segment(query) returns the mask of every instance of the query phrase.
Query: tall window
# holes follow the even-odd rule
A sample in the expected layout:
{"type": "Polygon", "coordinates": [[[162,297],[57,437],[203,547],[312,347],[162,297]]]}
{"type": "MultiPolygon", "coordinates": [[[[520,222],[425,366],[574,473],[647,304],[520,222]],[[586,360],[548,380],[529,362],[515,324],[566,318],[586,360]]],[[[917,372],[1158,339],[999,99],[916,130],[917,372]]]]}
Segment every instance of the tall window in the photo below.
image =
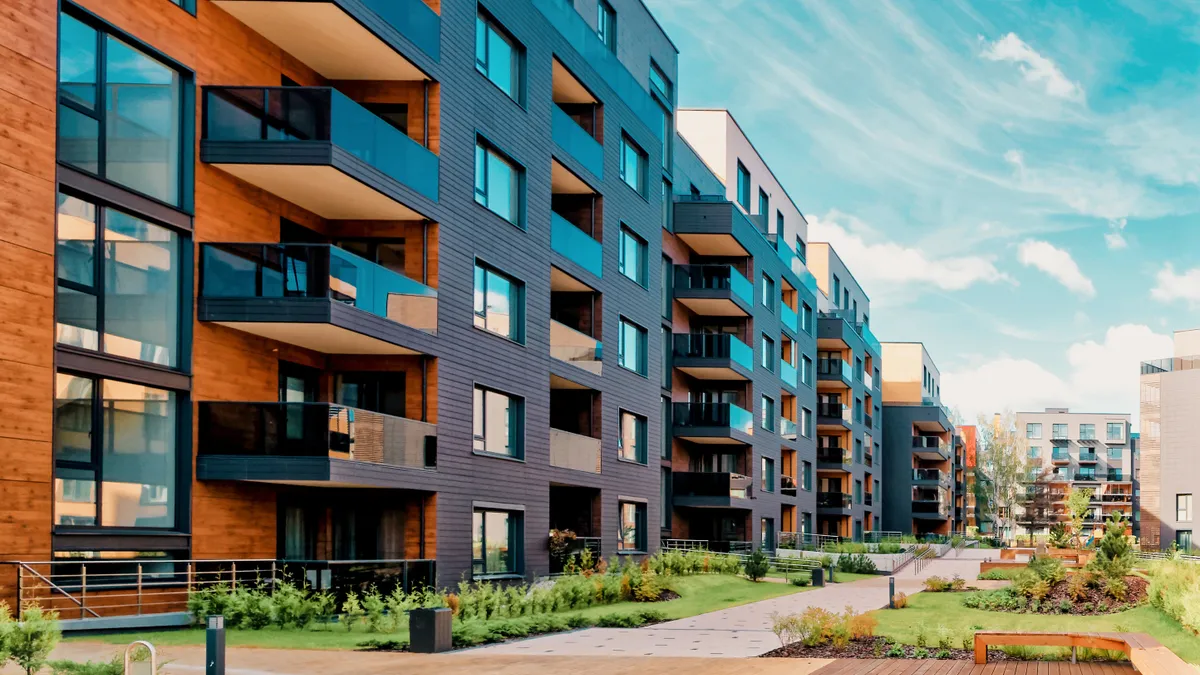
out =
{"type": "Polygon", "coordinates": [[[806,438],[811,438],[813,434],[813,426],[812,411],[807,408],[801,408],[801,434],[806,438]]]}
{"type": "Polygon", "coordinates": [[[802,303],[801,322],[801,329],[808,334],[813,334],[813,309],[806,303],[802,303]]]}
{"type": "Polygon", "coordinates": [[[796,247],[796,251],[798,256],[802,262],[806,262],[806,251],[807,253],[806,243],[797,235],[796,247]]]}
{"type": "Polygon", "coordinates": [[[1176,520],[1180,522],[1187,522],[1192,520],[1192,494],[1176,494],[1176,509],[1177,511],[1176,520]]]}
{"type": "Polygon", "coordinates": [[[671,183],[664,179],[661,184],[662,202],[662,214],[661,212],[662,227],[670,232],[673,227],[673,191],[671,183]]]}
{"type": "Polygon", "coordinates": [[[672,163],[672,143],[674,134],[673,125],[673,116],[669,108],[665,104],[660,104],[661,120],[661,131],[663,138],[662,145],[661,158],[662,166],[664,171],[671,171],[672,163]]]}
{"type": "Polygon", "coordinates": [[[1095,440],[1095,424],[1079,424],[1079,438],[1083,440],[1095,440]]]}
{"type": "Polygon", "coordinates": [[[801,380],[804,385],[812,386],[813,380],[813,361],[807,356],[802,356],[801,365],[801,380]]]}
{"type": "Polygon", "coordinates": [[[622,141],[620,161],[620,178],[628,185],[644,197],[647,195],[647,154],[626,135],[622,135],[622,141]]]}
{"type": "Polygon", "coordinates": [[[854,490],[853,495],[855,504],[863,504],[863,484],[861,480],[855,480],[854,486],[854,490]]]}
{"type": "Polygon", "coordinates": [[[57,271],[56,330],[58,343],[171,367],[179,367],[181,284],[181,239],[175,232],[111,208],[101,207],[81,199],[59,193],[58,197],[56,261],[57,271]]]}
{"type": "Polygon", "coordinates": [[[1030,446],[1028,450],[1028,457],[1032,459],[1040,458],[1040,446],[1030,446]]]}
{"type": "Polygon", "coordinates": [[[480,11],[476,20],[475,61],[476,69],[506,94],[515,101],[520,102],[521,96],[521,72],[522,50],[518,43],[490,17],[480,11]]]}
{"type": "Polygon", "coordinates": [[[838,304],[841,293],[841,284],[840,280],[837,275],[833,275],[833,303],[838,304]]]}
{"type": "Polygon", "coordinates": [[[660,285],[660,306],[662,318],[670,319],[672,315],[672,281],[673,277],[672,270],[672,259],[664,255],[661,260],[660,273],[661,278],[660,285]]]}
{"type": "Polygon", "coordinates": [[[523,170],[517,164],[481,139],[477,139],[475,154],[475,201],[517,226],[522,226],[521,189],[523,170]]]}
{"type": "Polygon", "coordinates": [[[768,431],[774,431],[776,418],[774,400],[765,395],[761,395],[761,427],[768,431]]]}
{"type": "Polygon", "coordinates": [[[650,62],[649,80],[653,93],[655,93],[669,104],[673,101],[673,87],[671,81],[653,60],[650,62]]]}
{"type": "Polygon", "coordinates": [[[775,355],[775,348],[774,341],[764,334],[761,337],[761,350],[762,354],[761,366],[768,370],[774,371],[775,355]]]}
{"type": "Polygon", "coordinates": [[[760,518],[760,548],[768,553],[768,555],[774,555],[776,547],[774,522],[774,518],[760,518]]]}
{"type": "Polygon", "coordinates": [[[627,226],[622,225],[620,230],[619,265],[619,270],[621,274],[634,281],[643,287],[647,287],[647,242],[632,232],[627,226]]]}
{"type": "Polygon", "coordinates": [[[618,552],[643,552],[647,550],[646,515],[646,507],[645,503],[625,502],[619,502],[619,529],[618,552]]]}
{"type": "Polygon", "coordinates": [[[59,83],[58,90],[58,159],[80,170],[94,174],[171,205],[180,207],[183,202],[183,140],[184,77],[174,68],[117,38],[66,13],[60,15],[59,83]]]}
{"type": "Polygon", "coordinates": [[[522,398],[478,385],[474,389],[473,412],[473,449],[478,452],[500,455],[519,459],[523,458],[524,424],[524,402],[522,398]]]}
{"type": "Polygon", "coordinates": [[[178,420],[176,393],[118,380],[93,378],[58,372],[55,381],[54,447],[55,471],[55,525],[72,526],[175,529],[178,494],[176,485],[178,420]]]}
{"type": "Polygon", "coordinates": [[[506,574],[516,574],[520,572],[520,550],[523,539],[521,516],[520,512],[478,509],[473,511],[472,558],[472,571],[475,576],[506,574]]]}
{"type": "Polygon", "coordinates": [[[647,375],[646,330],[622,317],[620,321],[619,331],[618,360],[620,366],[644,376],[647,375]]]}
{"type": "Polygon", "coordinates": [[[661,326],[660,339],[661,358],[662,374],[660,383],[663,389],[671,389],[672,381],[671,382],[672,373],[670,363],[672,352],[672,331],[666,326],[661,326]]]}
{"type": "Polygon", "coordinates": [[[598,8],[597,19],[597,35],[603,44],[611,51],[615,53],[617,42],[617,20],[615,12],[609,3],[605,0],[598,0],[597,4],[598,8]]]}
{"type": "Polygon", "coordinates": [[[762,457],[760,471],[760,489],[764,492],[771,493],[775,491],[775,479],[774,460],[766,457],[762,457]]]}
{"type": "Polygon", "coordinates": [[[618,455],[621,459],[644,464],[647,463],[647,418],[622,410],[619,416],[618,455]]]}
{"type": "Polygon", "coordinates": [[[750,213],[751,177],[749,172],[739,160],[737,166],[737,196],[738,202],[742,207],[746,213],[750,213]]]}
{"type": "Polygon", "coordinates": [[[672,425],[671,418],[672,401],[670,396],[662,395],[660,403],[660,418],[661,422],[660,455],[662,459],[671,459],[671,429],[672,425]]]}
{"type": "Polygon", "coordinates": [[[769,309],[768,310],[774,312],[774,306],[776,295],[774,280],[766,274],[762,275],[762,291],[761,304],[769,309]]]}
{"type": "Polygon", "coordinates": [[[660,470],[660,529],[666,529],[670,528],[671,522],[671,508],[672,504],[671,491],[671,470],[663,466],[660,470]]]}
{"type": "Polygon", "coordinates": [[[813,487],[812,463],[808,461],[802,461],[802,480],[801,485],[803,490],[808,491],[812,491],[813,487]]]}
{"type": "Polygon", "coordinates": [[[523,326],[523,301],[524,285],[519,281],[477,261],[474,273],[474,326],[508,338],[520,343],[524,343],[523,326]]]}
{"type": "Polygon", "coordinates": [[[784,216],[781,211],[777,210],[776,215],[776,232],[781,238],[785,230],[785,221],[784,216]]]}
{"type": "Polygon", "coordinates": [[[1042,437],[1042,423],[1026,423],[1026,438],[1029,439],[1040,440],[1042,437]]]}
{"type": "Polygon", "coordinates": [[[769,222],[766,217],[769,216],[769,212],[770,208],[769,203],[769,197],[765,191],[760,187],[758,194],[758,213],[764,217],[764,228],[769,222]]]}
{"type": "Polygon", "coordinates": [[[1107,425],[1107,440],[1112,441],[1120,441],[1124,439],[1124,423],[1114,422],[1109,422],[1107,425]]]}

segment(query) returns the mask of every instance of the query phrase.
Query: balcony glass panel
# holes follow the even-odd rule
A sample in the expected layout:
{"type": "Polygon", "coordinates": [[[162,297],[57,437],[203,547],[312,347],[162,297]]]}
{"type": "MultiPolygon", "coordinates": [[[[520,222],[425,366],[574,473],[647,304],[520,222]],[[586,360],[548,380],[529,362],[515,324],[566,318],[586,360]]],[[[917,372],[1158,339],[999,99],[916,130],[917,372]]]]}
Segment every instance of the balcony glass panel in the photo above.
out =
{"type": "Polygon", "coordinates": [[[727,427],[747,434],[752,434],[754,426],[754,419],[752,413],[736,405],[729,403],[675,403],[673,407],[673,422],[676,427],[727,427]]]}
{"type": "Polygon", "coordinates": [[[797,373],[795,367],[785,361],[780,361],[780,376],[784,383],[788,384],[794,388],[798,383],[797,373]]]}
{"type": "Polygon", "coordinates": [[[789,307],[786,303],[780,303],[780,320],[782,325],[797,333],[799,329],[799,321],[796,312],[789,307]]]}
{"type": "Polygon", "coordinates": [[[732,334],[692,333],[690,334],[676,334],[673,339],[673,355],[678,358],[694,358],[731,359],[748,370],[753,370],[754,360],[752,348],[732,334]]]}
{"type": "Polygon", "coordinates": [[[746,302],[752,305],[754,300],[754,287],[742,274],[732,267],[727,265],[677,265],[675,276],[675,290],[689,289],[698,290],[729,290],[740,297],[746,302]]]}
{"type": "Polygon", "coordinates": [[[602,277],[603,263],[603,251],[601,243],[559,215],[552,212],[551,217],[552,228],[551,235],[551,244],[553,249],[598,277],[602,277]]]}
{"type": "Polygon", "coordinates": [[[567,362],[594,373],[598,375],[602,373],[602,342],[557,321],[551,320],[550,325],[551,357],[567,362]]]}
{"type": "Polygon", "coordinates": [[[557,105],[553,105],[551,135],[556,144],[564,150],[597,178],[603,178],[603,149],[599,142],[557,105]]]}

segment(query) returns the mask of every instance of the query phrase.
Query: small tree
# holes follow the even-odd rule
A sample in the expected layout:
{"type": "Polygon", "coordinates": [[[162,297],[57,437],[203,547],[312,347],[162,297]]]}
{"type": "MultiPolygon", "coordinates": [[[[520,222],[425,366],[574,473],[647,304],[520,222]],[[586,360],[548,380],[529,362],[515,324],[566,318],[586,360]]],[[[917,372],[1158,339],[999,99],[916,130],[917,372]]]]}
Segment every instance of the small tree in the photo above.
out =
{"type": "Polygon", "coordinates": [[[995,508],[999,536],[1003,536],[1012,526],[1012,521],[1015,515],[1015,508],[1021,500],[1023,483],[1027,482],[1029,474],[1028,449],[1023,435],[1018,434],[1015,415],[1011,410],[990,417],[980,414],[977,425],[977,464],[991,479],[985,487],[991,491],[984,508],[995,508]]]}
{"type": "Polygon", "coordinates": [[[12,619],[8,605],[4,602],[0,602],[0,669],[10,656],[9,646],[11,640],[10,635],[15,626],[12,619]]]}
{"type": "Polygon", "coordinates": [[[1071,521],[1071,541],[1077,550],[1082,548],[1083,542],[1082,538],[1083,522],[1090,509],[1090,503],[1093,492],[1091,488],[1076,489],[1069,486],[1064,496],[1071,521]]]}
{"type": "Polygon", "coordinates": [[[1132,547],[1125,533],[1125,523],[1123,515],[1115,512],[1106,523],[1104,534],[1097,547],[1096,555],[1089,566],[1107,578],[1122,578],[1131,572],[1134,561],[1134,555],[1132,547]]]}
{"type": "Polygon", "coordinates": [[[11,655],[11,659],[21,667],[27,675],[39,672],[46,663],[51,652],[61,639],[61,632],[58,625],[56,613],[31,604],[23,610],[20,620],[7,629],[7,645],[11,655]]]}
{"type": "Polygon", "coordinates": [[[754,550],[747,558],[744,564],[744,572],[749,579],[756,582],[765,577],[769,569],[769,562],[767,556],[760,550],[754,550]]]}

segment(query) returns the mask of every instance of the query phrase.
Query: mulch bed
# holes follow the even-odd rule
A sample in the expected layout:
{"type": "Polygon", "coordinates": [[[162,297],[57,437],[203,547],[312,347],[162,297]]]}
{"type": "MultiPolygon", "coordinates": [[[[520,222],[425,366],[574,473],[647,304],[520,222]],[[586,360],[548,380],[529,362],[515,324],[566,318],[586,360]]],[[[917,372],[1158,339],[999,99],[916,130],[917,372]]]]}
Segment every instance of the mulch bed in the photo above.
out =
{"type": "MultiPolygon", "coordinates": [[[[1125,578],[1127,593],[1125,602],[1117,601],[1105,593],[1102,588],[1086,588],[1086,599],[1076,601],[1069,596],[1067,590],[1068,586],[1067,581],[1058,582],[1041,602],[1037,614],[1105,615],[1126,611],[1144,603],[1147,598],[1148,581],[1140,577],[1130,576],[1125,578]],[[1062,611],[1063,600],[1070,604],[1069,611],[1062,611]],[[1102,602],[1107,606],[1107,611],[1102,611],[1098,608],[1102,602]],[[1090,611],[1086,609],[1090,605],[1090,611]]],[[[1015,610],[993,609],[988,611],[1004,611],[1012,613],[1034,613],[1027,604],[1025,609],[1015,610]]]]}
{"type": "MultiPolygon", "coordinates": [[[[852,640],[847,647],[840,649],[829,644],[813,647],[807,647],[798,642],[778,648],[762,655],[763,658],[814,658],[859,659],[900,658],[887,656],[887,651],[896,646],[904,650],[906,658],[912,658],[918,648],[910,645],[896,645],[891,642],[877,655],[874,645],[878,637],[859,640],[852,640]]],[[[974,650],[950,649],[947,660],[974,661],[974,650]]],[[[1014,660],[1001,650],[988,650],[988,662],[1014,660]]],[[[940,649],[926,647],[932,661],[940,649]]]]}
{"type": "Polygon", "coordinates": [[[681,597],[678,593],[669,589],[665,589],[661,591],[657,600],[651,602],[663,602],[672,600],[677,599],[681,597]]]}

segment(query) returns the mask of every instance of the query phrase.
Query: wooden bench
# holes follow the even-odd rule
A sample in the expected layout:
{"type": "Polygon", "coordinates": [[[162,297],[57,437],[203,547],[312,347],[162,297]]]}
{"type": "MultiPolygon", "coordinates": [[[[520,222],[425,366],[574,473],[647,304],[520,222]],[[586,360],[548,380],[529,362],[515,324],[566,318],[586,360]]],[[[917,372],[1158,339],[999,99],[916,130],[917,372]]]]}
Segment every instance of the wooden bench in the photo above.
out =
{"type": "Polygon", "coordinates": [[[974,637],[975,664],[987,664],[987,648],[991,646],[1010,645],[1068,647],[1072,649],[1072,663],[1076,662],[1076,649],[1085,648],[1124,652],[1138,672],[1159,675],[1195,675],[1196,671],[1180,658],[1149,635],[1138,633],[1120,633],[1112,632],[1080,633],[977,631],[974,637]]]}

